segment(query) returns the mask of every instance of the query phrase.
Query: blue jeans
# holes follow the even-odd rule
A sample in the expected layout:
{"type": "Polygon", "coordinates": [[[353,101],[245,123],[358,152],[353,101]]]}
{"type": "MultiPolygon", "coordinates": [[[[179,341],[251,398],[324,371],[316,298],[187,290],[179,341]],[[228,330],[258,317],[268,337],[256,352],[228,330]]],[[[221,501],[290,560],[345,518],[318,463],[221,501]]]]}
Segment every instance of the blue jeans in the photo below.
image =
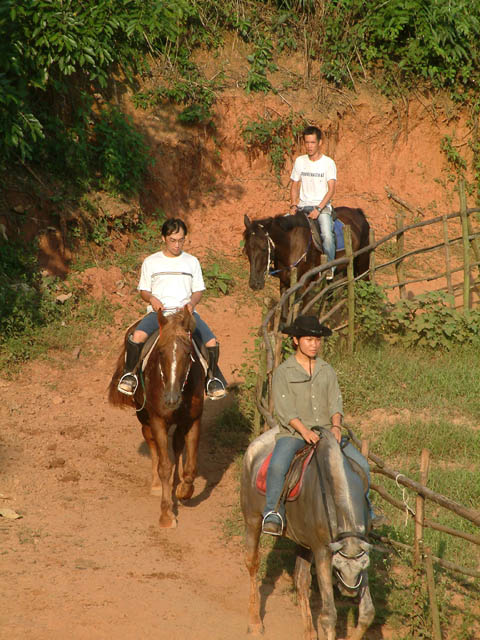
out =
{"type": "Polygon", "coordinates": [[[268,469],[267,474],[266,505],[265,503],[264,516],[271,511],[278,511],[285,519],[285,506],[283,500],[277,507],[277,503],[280,497],[288,470],[292,460],[296,452],[307,444],[305,440],[293,437],[284,436],[277,440],[268,469]]]}
{"type": "MultiPolygon", "coordinates": [[[[336,251],[336,244],[334,230],[334,222],[331,214],[332,211],[330,206],[324,207],[316,220],[319,227],[322,240],[324,253],[325,253],[329,262],[335,259],[336,251]]],[[[312,206],[300,207],[299,210],[307,214],[311,212],[315,207],[312,206]]]]}
{"type": "MultiPolygon", "coordinates": [[[[199,337],[199,341],[204,344],[213,338],[215,338],[215,336],[207,324],[203,321],[198,313],[194,310],[193,314],[196,322],[196,327],[194,331],[194,337],[199,337]]],[[[148,335],[150,335],[159,328],[158,321],[158,317],[156,312],[150,312],[143,318],[135,329],[143,331],[148,335]]]]}

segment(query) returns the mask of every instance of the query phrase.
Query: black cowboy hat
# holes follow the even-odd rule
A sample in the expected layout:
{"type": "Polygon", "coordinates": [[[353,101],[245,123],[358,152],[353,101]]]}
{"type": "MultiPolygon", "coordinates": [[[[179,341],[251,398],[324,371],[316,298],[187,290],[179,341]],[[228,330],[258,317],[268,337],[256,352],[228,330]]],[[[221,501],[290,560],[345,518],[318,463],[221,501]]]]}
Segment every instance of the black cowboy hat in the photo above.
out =
{"type": "Polygon", "coordinates": [[[327,327],[320,323],[317,317],[313,316],[309,316],[299,315],[295,320],[292,325],[286,327],[281,331],[285,334],[299,338],[300,337],[327,337],[332,335],[332,331],[327,327]]]}

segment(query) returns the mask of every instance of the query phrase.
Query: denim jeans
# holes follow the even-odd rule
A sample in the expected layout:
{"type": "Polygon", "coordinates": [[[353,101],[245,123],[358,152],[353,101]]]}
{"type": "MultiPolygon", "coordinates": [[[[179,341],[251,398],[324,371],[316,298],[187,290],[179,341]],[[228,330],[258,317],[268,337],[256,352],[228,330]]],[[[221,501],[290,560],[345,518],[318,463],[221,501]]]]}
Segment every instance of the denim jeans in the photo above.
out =
{"type": "MultiPolygon", "coordinates": [[[[324,252],[326,255],[329,262],[335,259],[336,249],[336,244],[334,232],[334,222],[332,216],[332,211],[330,206],[326,206],[322,210],[317,219],[317,223],[319,227],[323,245],[324,252]]],[[[300,208],[300,210],[306,214],[310,213],[315,207],[310,206],[300,208]]]]}
{"type": "MultiPolygon", "coordinates": [[[[196,311],[192,312],[196,322],[196,327],[194,331],[195,337],[199,337],[199,341],[205,343],[216,337],[215,336],[209,327],[196,311]]],[[[137,326],[135,330],[140,330],[150,335],[159,328],[158,321],[158,317],[156,312],[150,312],[145,316],[137,326]]]]}
{"type": "Polygon", "coordinates": [[[285,506],[283,501],[277,507],[277,503],[280,497],[288,470],[292,460],[296,452],[307,444],[303,439],[285,436],[278,439],[276,443],[268,469],[267,474],[266,505],[265,503],[264,515],[271,511],[278,511],[285,519],[285,506]]]}

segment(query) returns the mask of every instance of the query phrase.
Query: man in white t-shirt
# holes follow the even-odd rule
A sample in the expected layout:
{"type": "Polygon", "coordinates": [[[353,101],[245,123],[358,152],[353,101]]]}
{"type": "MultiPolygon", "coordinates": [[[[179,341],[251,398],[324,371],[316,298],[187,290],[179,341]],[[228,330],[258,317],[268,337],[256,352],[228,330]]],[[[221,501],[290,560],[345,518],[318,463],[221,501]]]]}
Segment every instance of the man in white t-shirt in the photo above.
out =
{"type": "Polygon", "coordinates": [[[161,310],[165,314],[172,313],[187,305],[196,320],[195,334],[206,346],[208,357],[208,371],[206,389],[207,395],[215,400],[226,395],[226,382],[218,367],[219,345],[214,334],[194,309],[199,302],[205,289],[201,267],[197,258],[183,251],[187,228],[183,220],[176,218],[169,218],[162,227],[162,237],[165,245],[163,250],[149,256],[143,261],[138,289],[143,300],[148,303],[147,314],[141,321],[127,341],[124,373],[119,381],[118,390],[127,395],[133,395],[138,385],[138,379],[135,371],[144,342],[159,327],[157,313],[161,310]]]}
{"type": "MultiPolygon", "coordinates": [[[[322,153],[322,134],[319,128],[310,125],[302,132],[307,154],[298,157],[295,161],[291,176],[290,194],[291,204],[290,209],[293,213],[299,209],[318,222],[322,238],[324,251],[327,256],[328,261],[335,260],[335,242],[331,201],[335,193],[336,181],[336,166],[333,160],[322,153]]],[[[333,279],[334,268],[327,275],[327,279],[333,279]]]]}

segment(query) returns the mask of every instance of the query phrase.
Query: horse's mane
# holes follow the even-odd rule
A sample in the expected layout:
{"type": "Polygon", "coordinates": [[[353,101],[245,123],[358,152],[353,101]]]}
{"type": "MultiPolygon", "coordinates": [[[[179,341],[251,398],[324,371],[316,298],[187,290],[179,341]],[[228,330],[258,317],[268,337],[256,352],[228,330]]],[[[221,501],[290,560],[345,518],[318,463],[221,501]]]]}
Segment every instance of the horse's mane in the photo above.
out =
{"type": "Polygon", "coordinates": [[[342,520],[348,530],[355,530],[357,522],[357,506],[354,501],[345,465],[348,464],[338,445],[331,434],[327,434],[322,449],[320,464],[324,463],[327,471],[328,481],[332,491],[338,519],[342,520]]]}
{"type": "MultiPolygon", "coordinates": [[[[308,222],[304,214],[300,213],[297,213],[293,215],[287,215],[281,214],[260,219],[252,220],[252,226],[254,231],[261,227],[265,228],[268,232],[274,225],[284,232],[288,232],[295,228],[309,228],[308,222]]],[[[250,232],[247,228],[244,232],[244,238],[250,232]]]]}

